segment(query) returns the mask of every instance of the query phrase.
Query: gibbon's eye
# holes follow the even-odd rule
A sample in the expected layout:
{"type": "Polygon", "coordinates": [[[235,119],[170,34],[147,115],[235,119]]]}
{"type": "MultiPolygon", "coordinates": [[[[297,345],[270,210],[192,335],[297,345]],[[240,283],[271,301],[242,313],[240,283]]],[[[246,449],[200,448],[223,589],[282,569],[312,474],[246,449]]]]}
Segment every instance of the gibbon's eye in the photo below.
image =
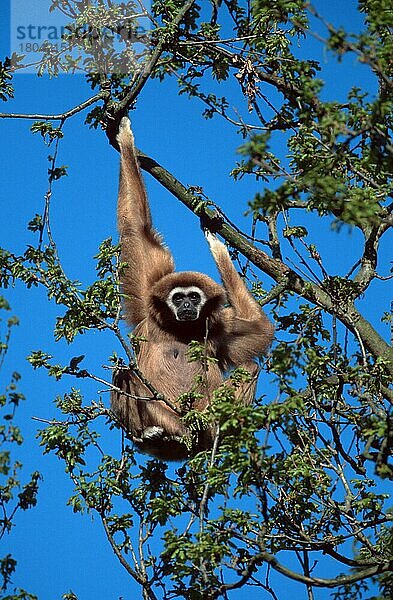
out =
{"type": "Polygon", "coordinates": [[[194,305],[196,305],[200,303],[201,299],[200,294],[197,292],[192,292],[188,294],[189,299],[191,300],[194,305]]]}
{"type": "Polygon", "coordinates": [[[175,293],[172,298],[172,302],[176,305],[180,305],[184,298],[184,294],[177,292],[179,293],[175,293]]]}

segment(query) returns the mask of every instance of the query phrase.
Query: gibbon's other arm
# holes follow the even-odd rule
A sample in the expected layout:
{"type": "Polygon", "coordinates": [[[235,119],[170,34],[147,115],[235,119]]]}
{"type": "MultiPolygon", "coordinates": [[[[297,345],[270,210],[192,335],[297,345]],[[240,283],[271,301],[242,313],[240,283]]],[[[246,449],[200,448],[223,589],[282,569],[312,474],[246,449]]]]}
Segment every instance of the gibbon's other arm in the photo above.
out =
{"type": "Polygon", "coordinates": [[[261,308],[252,296],[234,267],[226,246],[218,240],[216,236],[207,230],[205,233],[210,249],[219,271],[227,296],[230,306],[223,310],[226,329],[225,344],[226,359],[231,366],[238,366],[248,363],[265,352],[271,344],[274,333],[273,326],[261,308]]]}
{"type": "Polygon", "coordinates": [[[148,315],[146,300],[153,284],[167,274],[174,271],[174,263],[171,253],[163,246],[160,235],[153,229],[150,211],[145,188],[136,156],[133,136],[128,117],[122,117],[117,138],[120,149],[120,175],[118,199],[118,224],[121,246],[121,260],[128,265],[121,276],[123,291],[126,296],[125,300],[126,318],[130,324],[136,325],[148,315]]]}

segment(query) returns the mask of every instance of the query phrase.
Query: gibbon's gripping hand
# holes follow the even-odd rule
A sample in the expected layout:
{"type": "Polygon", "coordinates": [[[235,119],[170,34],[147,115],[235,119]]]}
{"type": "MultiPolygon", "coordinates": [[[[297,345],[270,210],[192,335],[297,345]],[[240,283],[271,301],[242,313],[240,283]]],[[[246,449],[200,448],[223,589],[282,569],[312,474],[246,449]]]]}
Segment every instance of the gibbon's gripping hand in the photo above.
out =
{"type": "Polygon", "coordinates": [[[119,151],[119,144],[117,140],[117,136],[119,132],[120,122],[123,117],[127,114],[127,111],[123,109],[122,111],[118,112],[114,110],[112,111],[109,109],[106,115],[105,122],[105,126],[106,134],[110,144],[117,150],[119,151]]]}
{"type": "Polygon", "coordinates": [[[202,208],[200,215],[199,214],[200,220],[200,224],[201,228],[204,232],[209,231],[210,233],[215,232],[219,232],[221,228],[224,223],[224,220],[221,214],[216,210],[214,212],[210,211],[209,214],[202,208]]]}

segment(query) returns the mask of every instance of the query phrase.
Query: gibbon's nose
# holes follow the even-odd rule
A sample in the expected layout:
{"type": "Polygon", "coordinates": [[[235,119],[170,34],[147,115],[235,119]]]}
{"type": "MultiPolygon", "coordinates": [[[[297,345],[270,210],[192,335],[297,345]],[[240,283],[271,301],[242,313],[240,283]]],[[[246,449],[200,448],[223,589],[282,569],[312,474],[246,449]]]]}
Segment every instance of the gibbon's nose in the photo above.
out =
{"type": "Polygon", "coordinates": [[[191,302],[185,301],[183,305],[183,307],[187,309],[190,308],[190,303],[191,302]]]}

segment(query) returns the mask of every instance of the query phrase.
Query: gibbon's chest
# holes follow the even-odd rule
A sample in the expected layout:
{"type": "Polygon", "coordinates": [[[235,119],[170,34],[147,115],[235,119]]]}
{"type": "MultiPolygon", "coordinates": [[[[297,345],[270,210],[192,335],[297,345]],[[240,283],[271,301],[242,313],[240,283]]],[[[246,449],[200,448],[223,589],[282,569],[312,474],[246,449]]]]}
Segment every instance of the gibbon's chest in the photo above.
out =
{"type": "MultiPolygon", "coordinates": [[[[164,368],[168,370],[177,369],[181,368],[183,371],[196,372],[200,370],[200,362],[190,362],[189,349],[189,342],[193,339],[198,338],[182,339],[161,330],[147,319],[135,328],[135,334],[142,338],[137,356],[140,369],[145,365],[155,365],[156,369],[164,368]]],[[[208,357],[215,357],[217,353],[216,344],[210,339],[207,344],[206,353],[208,357]]]]}
{"type": "MultiPolygon", "coordinates": [[[[163,336],[160,332],[156,334],[154,327],[150,327],[145,323],[134,332],[146,340],[140,342],[140,347],[137,357],[138,366],[144,374],[158,390],[171,398],[176,398],[181,394],[195,389],[196,377],[204,374],[204,370],[200,361],[190,362],[188,343],[171,336],[163,336]]],[[[217,364],[209,361],[207,375],[203,379],[208,388],[203,393],[210,392],[222,383],[222,374],[217,364]]],[[[217,352],[213,342],[209,341],[206,353],[208,357],[215,357],[217,352]]]]}
{"type": "Polygon", "coordinates": [[[150,340],[143,343],[138,354],[138,364],[142,370],[147,370],[154,375],[164,374],[167,376],[176,375],[177,378],[181,375],[186,378],[191,377],[201,370],[199,362],[190,362],[188,345],[176,340],[172,340],[157,342],[150,340]]]}

